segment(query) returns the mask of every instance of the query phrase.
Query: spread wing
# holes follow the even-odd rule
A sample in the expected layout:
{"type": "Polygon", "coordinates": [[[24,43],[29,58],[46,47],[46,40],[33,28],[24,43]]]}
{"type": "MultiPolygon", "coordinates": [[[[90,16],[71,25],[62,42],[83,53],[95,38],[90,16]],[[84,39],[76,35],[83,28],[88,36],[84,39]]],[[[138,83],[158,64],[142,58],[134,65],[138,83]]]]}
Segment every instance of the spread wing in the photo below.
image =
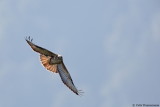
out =
{"type": "Polygon", "coordinates": [[[46,49],[34,44],[33,42],[32,44],[32,38],[31,40],[29,36],[28,38],[26,38],[27,43],[30,45],[33,50],[43,55],[48,56],[53,56],[58,55],[46,49]]]}
{"type": "Polygon", "coordinates": [[[72,90],[75,94],[80,95],[81,92],[82,94],[81,90],[77,90],[77,88],[75,86],[69,73],[67,70],[67,69],[64,64],[63,61],[61,63],[55,64],[50,64],[51,58],[55,57],[55,56],[57,57],[58,55],[46,49],[36,45],[33,43],[32,42],[32,38],[31,40],[29,36],[28,38],[26,38],[27,43],[28,43],[33,50],[39,53],[40,53],[40,60],[43,66],[48,70],[52,72],[59,73],[59,74],[61,78],[61,79],[66,86],[72,90]]]}
{"type": "Polygon", "coordinates": [[[75,86],[69,73],[67,70],[67,69],[64,64],[63,61],[60,65],[59,63],[57,67],[58,67],[58,72],[61,78],[61,79],[66,86],[72,90],[75,94],[79,95],[80,94],[80,90],[77,90],[77,88],[75,86]]]}
{"type": "Polygon", "coordinates": [[[49,62],[51,57],[50,56],[46,56],[41,54],[40,56],[40,60],[43,66],[48,70],[52,72],[58,73],[57,70],[57,64],[51,64],[53,65],[49,64],[49,62]]]}

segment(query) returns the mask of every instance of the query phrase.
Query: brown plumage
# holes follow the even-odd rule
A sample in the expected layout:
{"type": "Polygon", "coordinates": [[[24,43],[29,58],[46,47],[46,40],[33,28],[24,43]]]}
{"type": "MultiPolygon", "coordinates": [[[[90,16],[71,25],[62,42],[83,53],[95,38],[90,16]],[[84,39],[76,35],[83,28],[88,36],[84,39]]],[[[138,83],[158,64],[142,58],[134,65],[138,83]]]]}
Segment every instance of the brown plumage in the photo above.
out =
{"type": "Polygon", "coordinates": [[[26,40],[27,42],[34,51],[39,53],[40,55],[40,60],[43,66],[48,70],[54,73],[59,73],[59,74],[61,78],[61,79],[65,85],[75,93],[75,94],[80,95],[81,92],[82,94],[81,90],[77,90],[77,89],[74,84],[72,79],[68,71],[63,62],[63,60],[62,56],[54,53],[46,49],[36,45],[32,43],[32,38],[31,40],[29,36],[27,39],[26,37],[26,40]]]}

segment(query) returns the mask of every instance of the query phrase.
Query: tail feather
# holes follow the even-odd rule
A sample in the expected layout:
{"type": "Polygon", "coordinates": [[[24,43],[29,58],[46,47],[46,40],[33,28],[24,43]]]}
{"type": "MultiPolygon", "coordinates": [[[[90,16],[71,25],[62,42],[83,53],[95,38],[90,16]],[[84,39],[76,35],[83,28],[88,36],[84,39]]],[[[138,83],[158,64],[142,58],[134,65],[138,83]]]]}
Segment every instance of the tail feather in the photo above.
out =
{"type": "Polygon", "coordinates": [[[57,70],[57,64],[52,65],[50,64],[49,63],[51,57],[48,56],[48,57],[44,55],[40,55],[40,60],[43,66],[48,70],[52,72],[58,73],[57,70]]]}

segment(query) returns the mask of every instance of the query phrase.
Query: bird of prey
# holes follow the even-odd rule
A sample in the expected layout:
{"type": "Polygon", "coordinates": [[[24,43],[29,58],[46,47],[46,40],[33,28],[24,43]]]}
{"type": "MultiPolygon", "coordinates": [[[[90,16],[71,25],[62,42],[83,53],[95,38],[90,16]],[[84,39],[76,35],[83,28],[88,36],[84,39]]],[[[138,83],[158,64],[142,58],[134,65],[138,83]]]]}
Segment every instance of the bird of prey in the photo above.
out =
{"type": "Polygon", "coordinates": [[[63,60],[62,56],[54,53],[48,50],[36,45],[31,41],[34,40],[29,37],[27,37],[26,40],[27,42],[34,51],[39,53],[40,55],[40,60],[43,66],[48,70],[55,73],[59,73],[59,74],[61,78],[61,79],[65,85],[75,93],[75,94],[80,95],[81,91],[82,90],[78,90],[75,86],[71,77],[68,71],[63,62],[63,60]]]}

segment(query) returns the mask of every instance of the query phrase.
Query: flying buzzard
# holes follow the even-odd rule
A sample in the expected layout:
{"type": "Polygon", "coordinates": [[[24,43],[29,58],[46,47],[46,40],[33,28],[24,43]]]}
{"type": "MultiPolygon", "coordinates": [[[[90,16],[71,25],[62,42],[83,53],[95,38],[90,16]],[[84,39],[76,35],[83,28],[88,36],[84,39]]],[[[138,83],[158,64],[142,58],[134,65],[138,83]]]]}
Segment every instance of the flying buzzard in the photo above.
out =
{"type": "Polygon", "coordinates": [[[59,74],[61,78],[61,79],[65,85],[75,93],[75,94],[80,95],[81,91],[82,90],[78,90],[75,86],[69,73],[63,62],[63,60],[62,56],[54,53],[48,50],[36,45],[33,43],[32,42],[32,38],[31,40],[29,36],[27,39],[26,37],[26,40],[27,42],[34,51],[39,53],[40,55],[40,60],[43,66],[48,70],[55,73],[59,73],[59,74]]]}

